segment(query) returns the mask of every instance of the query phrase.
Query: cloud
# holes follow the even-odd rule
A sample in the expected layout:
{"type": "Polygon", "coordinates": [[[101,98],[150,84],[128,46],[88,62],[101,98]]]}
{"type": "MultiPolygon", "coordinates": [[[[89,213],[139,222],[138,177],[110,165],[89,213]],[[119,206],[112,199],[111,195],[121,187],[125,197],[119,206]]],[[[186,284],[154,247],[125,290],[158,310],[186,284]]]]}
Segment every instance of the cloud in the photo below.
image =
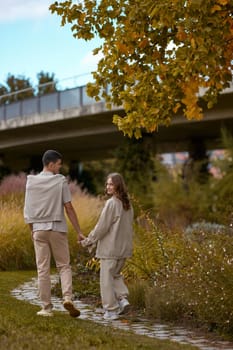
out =
{"type": "Polygon", "coordinates": [[[0,14],[0,23],[7,22],[18,20],[33,19],[46,16],[50,14],[49,7],[54,1],[52,0],[0,0],[1,9],[0,14]]]}
{"type": "Polygon", "coordinates": [[[99,61],[103,56],[102,52],[99,52],[96,56],[95,54],[94,56],[92,51],[90,51],[82,58],[81,62],[81,66],[86,69],[85,70],[89,72],[89,71],[96,70],[97,66],[97,65],[99,61]]]}

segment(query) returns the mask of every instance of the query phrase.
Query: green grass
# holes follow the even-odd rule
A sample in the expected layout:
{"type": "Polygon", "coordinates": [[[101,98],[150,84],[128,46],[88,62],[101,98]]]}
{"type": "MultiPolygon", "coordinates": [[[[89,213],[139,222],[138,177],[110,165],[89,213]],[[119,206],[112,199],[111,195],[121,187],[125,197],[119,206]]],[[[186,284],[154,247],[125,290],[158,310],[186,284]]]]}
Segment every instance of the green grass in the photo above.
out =
{"type": "Polygon", "coordinates": [[[10,291],[35,276],[35,272],[27,271],[15,271],[13,272],[0,272],[0,289],[1,293],[0,314],[0,349],[6,349],[11,350],[15,349],[44,350],[52,349],[60,350],[80,349],[85,350],[104,349],[108,350],[127,349],[180,350],[187,350],[196,349],[196,347],[187,345],[183,345],[165,340],[152,339],[147,337],[120,330],[115,330],[110,327],[98,325],[93,322],[79,319],[74,319],[64,313],[59,312],[55,312],[55,316],[51,318],[45,318],[36,316],[36,311],[38,311],[38,307],[30,304],[28,302],[20,301],[11,296],[10,291]]]}

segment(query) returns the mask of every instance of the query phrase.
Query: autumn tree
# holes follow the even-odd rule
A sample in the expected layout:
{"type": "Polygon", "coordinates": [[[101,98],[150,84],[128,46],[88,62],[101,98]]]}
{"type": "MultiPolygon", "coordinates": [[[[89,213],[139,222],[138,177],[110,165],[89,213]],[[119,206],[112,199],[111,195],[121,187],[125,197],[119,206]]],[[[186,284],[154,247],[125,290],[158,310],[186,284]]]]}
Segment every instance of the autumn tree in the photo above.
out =
{"type": "Polygon", "coordinates": [[[5,96],[9,93],[8,92],[7,87],[2,84],[0,84],[0,105],[5,104],[8,98],[8,97],[5,96]]]}
{"type": "MultiPolygon", "coordinates": [[[[9,73],[7,77],[5,85],[0,84],[0,104],[5,104],[21,100],[32,97],[36,95],[35,89],[31,83],[29,78],[20,75],[16,76],[9,73]]],[[[37,74],[38,83],[37,94],[42,95],[48,94],[57,91],[57,81],[55,78],[55,74],[42,71],[37,74]]]]}
{"type": "Polygon", "coordinates": [[[151,132],[156,131],[159,125],[169,125],[171,121],[178,113],[182,113],[187,119],[201,119],[203,115],[203,105],[200,101],[199,92],[204,91],[203,99],[209,109],[217,100],[218,95],[232,80],[233,40],[233,0],[102,0],[98,1],[94,0],[57,2],[50,6],[51,12],[61,16],[61,25],[69,23],[74,37],[81,39],[90,40],[97,36],[102,39],[102,45],[94,50],[94,54],[102,53],[103,57],[99,61],[97,71],[93,73],[95,81],[88,85],[88,93],[97,99],[104,97],[109,107],[122,104],[127,115],[123,116],[114,116],[113,121],[124,134],[140,136],[142,131],[151,132]],[[110,93],[106,93],[107,86],[111,86],[110,93]]]}
{"type": "Polygon", "coordinates": [[[56,86],[57,82],[55,78],[55,74],[54,73],[50,73],[42,71],[41,72],[37,74],[38,84],[38,95],[43,95],[51,93],[58,91],[57,90],[56,86]]]}
{"type": "Polygon", "coordinates": [[[0,104],[5,104],[25,99],[34,96],[34,88],[33,88],[29,78],[25,78],[25,77],[20,75],[18,76],[17,77],[9,73],[6,80],[6,85],[0,85],[0,104]]]}
{"type": "Polygon", "coordinates": [[[138,140],[133,137],[131,138],[125,138],[124,141],[114,152],[115,160],[114,164],[116,169],[123,175],[130,193],[135,196],[139,199],[144,208],[151,208],[153,205],[153,195],[154,197],[153,184],[157,178],[156,176],[157,174],[154,153],[153,155],[151,144],[151,135],[147,134],[142,137],[138,140]]]}

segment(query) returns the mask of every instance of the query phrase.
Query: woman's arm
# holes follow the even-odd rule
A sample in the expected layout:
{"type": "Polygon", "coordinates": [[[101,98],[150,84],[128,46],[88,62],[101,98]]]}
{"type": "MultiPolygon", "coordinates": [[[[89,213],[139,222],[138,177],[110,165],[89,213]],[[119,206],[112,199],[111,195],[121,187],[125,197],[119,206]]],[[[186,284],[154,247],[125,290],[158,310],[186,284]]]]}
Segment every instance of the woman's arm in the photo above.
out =
{"type": "Polygon", "coordinates": [[[108,200],[105,204],[98,221],[96,225],[93,230],[92,230],[88,236],[88,241],[91,245],[92,244],[103,238],[106,234],[108,234],[110,228],[113,223],[117,221],[118,217],[116,207],[114,203],[115,202],[108,200]]]}

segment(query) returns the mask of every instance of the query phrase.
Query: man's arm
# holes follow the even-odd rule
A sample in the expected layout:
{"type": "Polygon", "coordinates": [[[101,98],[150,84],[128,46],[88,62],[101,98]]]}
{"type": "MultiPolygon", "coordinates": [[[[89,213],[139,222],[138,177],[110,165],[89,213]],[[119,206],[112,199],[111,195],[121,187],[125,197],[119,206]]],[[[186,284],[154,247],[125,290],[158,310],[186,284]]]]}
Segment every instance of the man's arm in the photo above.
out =
{"type": "Polygon", "coordinates": [[[80,241],[84,239],[85,237],[82,233],[77,216],[75,211],[71,202],[66,202],[68,203],[64,203],[65,210],[68,217],[71,223],[78,235],[78,241],[80,241]]]}

